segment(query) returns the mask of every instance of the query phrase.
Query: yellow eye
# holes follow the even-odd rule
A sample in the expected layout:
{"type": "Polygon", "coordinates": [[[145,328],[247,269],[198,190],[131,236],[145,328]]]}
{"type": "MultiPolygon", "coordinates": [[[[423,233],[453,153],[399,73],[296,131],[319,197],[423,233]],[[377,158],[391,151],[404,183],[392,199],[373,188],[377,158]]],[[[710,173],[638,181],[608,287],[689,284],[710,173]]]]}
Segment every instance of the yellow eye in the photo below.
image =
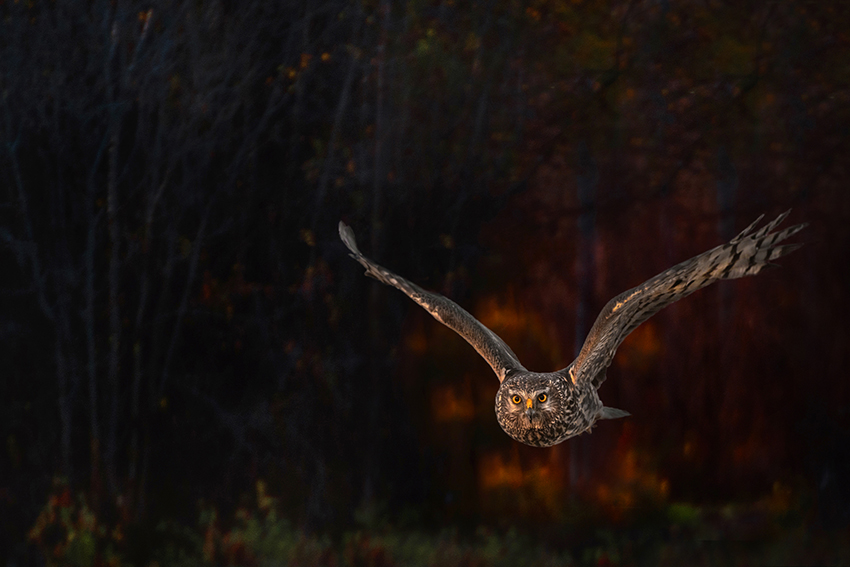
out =
{"type": "Polygon", "coordinates": [[[516,394],[511,397],[511,401],[515,404],[519,404],[522,402],[522,398],[518,395],[517,396],[516,394]]]}
{"type": "Polygon", "coordinates": [[[547,399],[547,395],[544,393],[540,393],[537,398],[540,403],[542,403],[546,401],[547,399]]]}

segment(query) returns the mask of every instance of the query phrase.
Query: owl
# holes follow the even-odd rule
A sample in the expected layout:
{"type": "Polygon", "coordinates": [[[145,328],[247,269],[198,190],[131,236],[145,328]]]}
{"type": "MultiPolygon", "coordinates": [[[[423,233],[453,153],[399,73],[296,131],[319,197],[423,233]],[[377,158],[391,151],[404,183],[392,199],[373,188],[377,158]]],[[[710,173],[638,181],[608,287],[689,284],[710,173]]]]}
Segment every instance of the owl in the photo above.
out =
{"type": "Polygon", "coordinates": [[[630,332],[664,307],[721,279],[734,279],[757,274],[774,260],[799,248],[802,244],[778,244],[804,228],[806,224],[795,225],[780,231],[774,231],[790,212],[786,212],[756,231],[763,214],[729,242],[676,265],[610,300],[597,317],[576,359],[564,369],[554,372],[533,372],[526,369],[504,341],[456,303],[439,294],[427,291],[373,262],[359,251],[351,228],[340,221],[339,233],[351,256],[366,269],[366,274],[401,291],[426,310],[438,321],[457,332],[487,361],[501,382],[496,396],[495,411],[499,425],[514,440],[534,447],[548,447],[590,430],[597,420],[626,417],[628,412],[603,405],[597,393],[618,347],[630,332]]]}

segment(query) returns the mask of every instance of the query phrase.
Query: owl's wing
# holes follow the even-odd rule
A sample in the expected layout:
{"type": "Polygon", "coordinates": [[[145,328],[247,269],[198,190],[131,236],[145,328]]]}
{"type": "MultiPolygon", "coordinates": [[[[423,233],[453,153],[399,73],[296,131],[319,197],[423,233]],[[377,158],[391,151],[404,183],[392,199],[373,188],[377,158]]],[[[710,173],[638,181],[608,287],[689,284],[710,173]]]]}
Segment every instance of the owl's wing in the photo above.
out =
{"type": "Polygon", "coordinates": [[[796,225],[778,232],[771,232],[789,215],[790,209],[757,231],[752,232],[762,215],[729,242],[685,261],[659,274],[640,285],[617,296],[607,303],[593,325],[574,364],[565,370],[570,372],[574,381],[590,381],[597,389],[605,379],[607,368],[611,363],[617,348],[630,332],[664,307],[688,295],[721,279],[734,279],[756,274],[768,266],[773,266],[770,262],[799,248],[803,244],[776,245],[780,242],[802,230],[807,224],[796,225]]]}
{"type": "Polygon", "coordinates": [[[350,256],[359,262],[366,270],[367,275],[400,290],[430,313],[434,318],[459,334],[484,358],[502,382],[509,374],[519,371],[526,371],[514,353],[502,339],[457,304],[440,294],[429,292],[373,262],[359,251],[352,228],[340,221],[339,233],[342,240],[350,251],[350,256]]]}

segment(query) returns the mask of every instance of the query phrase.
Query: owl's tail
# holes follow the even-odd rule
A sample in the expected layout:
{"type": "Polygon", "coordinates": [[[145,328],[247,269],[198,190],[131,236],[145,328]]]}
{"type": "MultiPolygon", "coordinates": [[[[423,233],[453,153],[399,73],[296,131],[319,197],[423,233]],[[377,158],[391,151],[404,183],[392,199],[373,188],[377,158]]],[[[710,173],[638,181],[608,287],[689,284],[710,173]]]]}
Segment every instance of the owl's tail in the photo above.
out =
{"type": "Polygon", "coordinates": [[[620,409],[604,406],[602,410],[601,414],[598,419],[616,419],[626,417],[632,415],[628,412],[620,409]]]}

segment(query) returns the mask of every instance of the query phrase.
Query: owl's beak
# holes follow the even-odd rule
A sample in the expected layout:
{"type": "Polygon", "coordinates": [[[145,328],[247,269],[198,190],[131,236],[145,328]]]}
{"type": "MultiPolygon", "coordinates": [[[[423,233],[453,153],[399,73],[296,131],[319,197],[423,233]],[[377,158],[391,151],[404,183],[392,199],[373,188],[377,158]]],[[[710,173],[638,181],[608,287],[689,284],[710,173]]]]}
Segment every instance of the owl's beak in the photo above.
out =
{"type": "Polygon", "coordinates": [[[529,423],[533,423],[534,419],[537,413],[533,406],[533,402],[530,398],[526,400],[526,413],[525,411],[526,416],[529,421],[529,423]]]}
{"type": "Polygon", "coordinates": [[[526,402],[526,408],[527,408],[525,413],[529,423],[533,423],[534,418],[537,412],[533,407],[533,401],[529,398],[526,402]]]}

